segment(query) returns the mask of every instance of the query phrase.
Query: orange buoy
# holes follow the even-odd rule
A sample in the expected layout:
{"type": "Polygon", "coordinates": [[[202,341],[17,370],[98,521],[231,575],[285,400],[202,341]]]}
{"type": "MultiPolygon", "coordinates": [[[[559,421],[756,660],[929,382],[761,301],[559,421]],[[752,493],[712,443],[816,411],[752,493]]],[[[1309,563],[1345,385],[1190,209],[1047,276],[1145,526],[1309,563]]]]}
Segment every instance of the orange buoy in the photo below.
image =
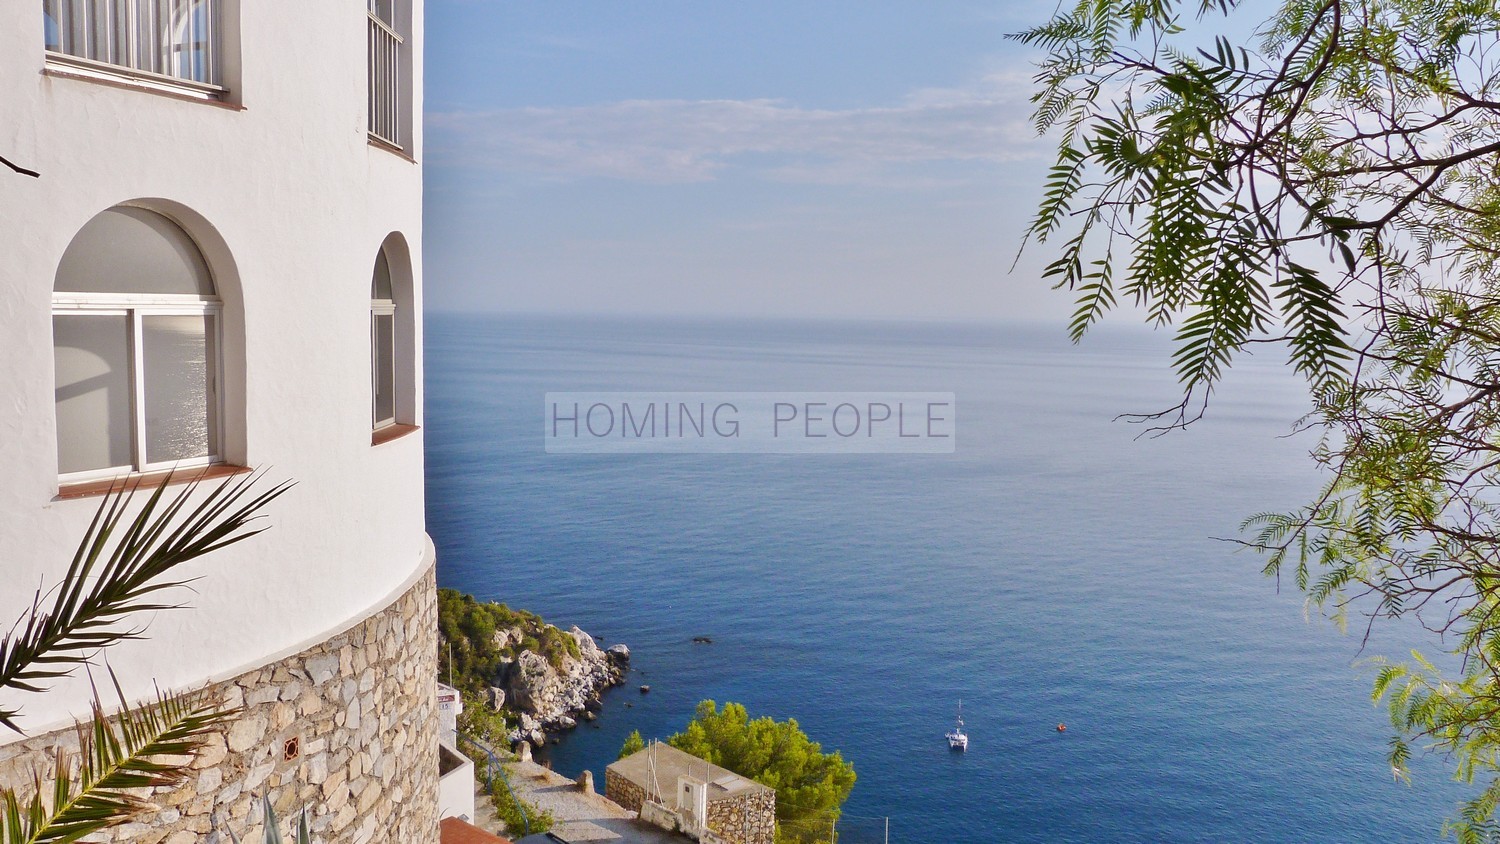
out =
{"type": "Polygon", "coordinates": [[[1059,723],[1056,728],[1056,731],[1060,733],[1066,732],[1067,728],[1065,724],[1059,723]]]}

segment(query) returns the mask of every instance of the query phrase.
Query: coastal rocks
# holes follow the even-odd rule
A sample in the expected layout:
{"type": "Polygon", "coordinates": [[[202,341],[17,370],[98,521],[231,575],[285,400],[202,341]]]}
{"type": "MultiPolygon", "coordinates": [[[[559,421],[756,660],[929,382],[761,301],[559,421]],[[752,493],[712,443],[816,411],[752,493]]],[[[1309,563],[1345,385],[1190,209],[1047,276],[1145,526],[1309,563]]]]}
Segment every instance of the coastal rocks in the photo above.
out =
{"type": "Polygon", "coordinates": [[[522,641],[525,634],[520,628],[510,627],[503,627],[495,631],[491,636],[491,644],[497,650],[503,650],[522,641]]]}
{"type": "Polygon", "coordinates": [[[524,713],[541,714],[557,707],[557,699],[562,692],[562,678],[545,657],[530,651],[522,651],[508,667],[506,683],[506,695],[514,710],[524,713]]]}
{"type": "Polygon", "coordinates": [[[616,644],[608,651],[601,650],[591,636],[575,626],[566,632],[577,645],[577,657],[568,652],[553,660],[530,650],[519,651],[514,660],[505,664],[495,679],[502,692],[506,709],[519,715],[519,727],[509,734],[510,742],[525,741],[537,746],[545,741],[545,732],[575,728],[582,714],[597,712],[599,708],[599,694],[609,687],[623,682],[629,657],[626,646],[616,644]]]}
{"type": "Polygon", "coordinates": [[[597,640],[577,627],[565,630],[549,623],[536,614],[495,602],[484,602],[456,590],[442,589],[438,591],[438,619],[443,653],[449,657],[445,676],[466,695],[475,697],[475,723],[487,733],[501,726],[502,720],[490,713],[503,714],[508,742],[526,741],[535,748],[546,744],[549,732],[570,729],[601,710],[600,694],[609,687],[622,682],[629,668],[630,652],[622,643],[603,651],[597,640]]]}
{"type": "Polygon", "coordinates": [[[519,727],[510,734],[509,739],[512,743],[520,741],[535,746],[540,746],[545,743],[546,735],[542,728],[542,723],[528,713],[521,713],[518,719],[519,727]]]}

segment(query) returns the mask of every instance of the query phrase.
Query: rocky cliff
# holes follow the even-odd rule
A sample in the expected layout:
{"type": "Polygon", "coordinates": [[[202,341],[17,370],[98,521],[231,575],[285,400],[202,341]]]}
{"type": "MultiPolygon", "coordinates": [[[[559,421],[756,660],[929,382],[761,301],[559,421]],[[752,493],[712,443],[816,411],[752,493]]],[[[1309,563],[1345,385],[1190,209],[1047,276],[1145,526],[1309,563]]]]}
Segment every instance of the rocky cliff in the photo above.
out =
{"type": "Polygon", "coordinates": [[[520,650],[514,660],[505,660],[494,678],[503,695],[491,691],[492,703],[503,703],[504,708],[518,716],[519,725],[509,736],[511,742],[526,740],[535,745],[545,740],[544,732],[573,728],[581,718],[591,720],[601,707],[600,696],[604,690],[623,681],[629,657],[628,649],[619,644],[606,651],[600,648],[591,636],[575,626],[566,632],[578,644],[578,655],[563,655],[560,666],[532,650],[520,650]]]}
{"type": "MultiPolygon", "coordinates": [[[[629,649],[622,644],[602,650],[591,636],[575,626],[566,632],[528,612],[510,609],[503,604],[482,602],[455,590],[439,589],[439,623],[442,643],[440,675],[467,693],[471,703],[505,715],[507,723],[505,738],[512,743],[523,740],[540,745],[548,732],[572,728],[581,720],[591,720],[599,710],[602,691],[623,681],[629,662],[629,649]]],[[[490,733],[492,740],[500,740],[499,731],[490,733]]]]}

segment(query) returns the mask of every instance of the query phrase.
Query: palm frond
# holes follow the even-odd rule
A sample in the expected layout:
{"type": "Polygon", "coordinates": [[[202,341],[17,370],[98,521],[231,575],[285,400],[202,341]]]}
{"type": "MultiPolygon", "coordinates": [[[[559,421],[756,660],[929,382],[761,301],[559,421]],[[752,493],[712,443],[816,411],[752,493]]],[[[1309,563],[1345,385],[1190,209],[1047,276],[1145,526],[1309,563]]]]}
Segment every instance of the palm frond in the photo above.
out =
{"type": "MultiPolygon", "coordinates": [[[[190,582],[170,577],[180,565],[251,537],[268,527],[252,525],[264,508],[290,488],[290,483],[278,484],[267,491],[251,494],[260,473],[229,478],[208,490],[194,506],[199,481],[190,482],[169,498],[164,483],[155,488],[133,516],[129,515],[140,481],[124,482],[104,496],[62,580],[52,591],[37,590],[28,613],[0,642],[0,689],[42,692],[47,681],[67,676],[109,644],[140,637],[142,629],[125,624],[130,614],[178,607],[161,594],[190,582]]],[[[0,724],[18,732],[18,708],[0,706],[0,724]]]]}
{"type": "Polygon", "coordinates": [[[111,721],[96,696],[91,721],[79,726],[80,746],[76,763],[66,751],[57,750],[49,801],[44,801],[45,786],[38,774],[33,795],[25,801],[9,790],[0,794],[4,817],[0,827],[0,844],[64,844],[124,822],[150,806],[138,793],[138,789],[175,787],[185,781],[192,771],[172,758],[190,755],[235,712],[210,705],[199,696],[158,694],[154,704],[137,708],[129,707],[117,683],[114,687],[120,702],[120,712],[111,721]]]}

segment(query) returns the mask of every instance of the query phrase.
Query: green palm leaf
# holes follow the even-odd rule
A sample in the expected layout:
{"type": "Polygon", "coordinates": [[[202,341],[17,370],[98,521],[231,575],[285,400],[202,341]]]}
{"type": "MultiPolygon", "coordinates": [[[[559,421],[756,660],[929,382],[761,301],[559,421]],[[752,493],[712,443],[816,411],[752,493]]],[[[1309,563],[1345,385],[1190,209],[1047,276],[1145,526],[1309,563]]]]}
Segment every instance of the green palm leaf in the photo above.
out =
{"type": "MultiPolygon", "coordinates": [[[[107,645],[141,637],[141,628],[127,625],[127,617],[133,614],[180,606],[165,602],[162,593],[190,582],[170,577],[180,565],[253,536],[266,528],[252,523],[265,506],[291,488],[287,482],[252,496],[251,491],[260,473],[230,478],[198,497],[199,482],[189,483],[168,499],[165,483],[156,487],[132,518],[128,516],[139,482],[124,482],[104,497],[60,584],[49,594],[38,588],[28,615],[0,641],[0,688],[40,693],[48,681],[69,675],[107,645]],[[50,594],[50,606],[42,606],[50,594]]],[[[18,732],[18,708],[0,706],[0,724],[18,732]]]]}
{"type": "Polygon", "coordinates": [[[176,787],[188,778],[191,769],[171,758],[193,754],[213,731],[235,713],[206,704],[199,696],[158,694],[155,704],[132,709],[115,683],[121,709],[113,721],[105,715],[97,697],[91,722],[80,725],[80,747],[76,763],[66,751],[57,751],[49,801],[40,775],[36,778],[33,796],[25,801],[9,790],[0,794],[5,819],[0,826],[0,844],[66,844],[125,821],[150,806],[136,791],[140,789],[176,787]]]}

